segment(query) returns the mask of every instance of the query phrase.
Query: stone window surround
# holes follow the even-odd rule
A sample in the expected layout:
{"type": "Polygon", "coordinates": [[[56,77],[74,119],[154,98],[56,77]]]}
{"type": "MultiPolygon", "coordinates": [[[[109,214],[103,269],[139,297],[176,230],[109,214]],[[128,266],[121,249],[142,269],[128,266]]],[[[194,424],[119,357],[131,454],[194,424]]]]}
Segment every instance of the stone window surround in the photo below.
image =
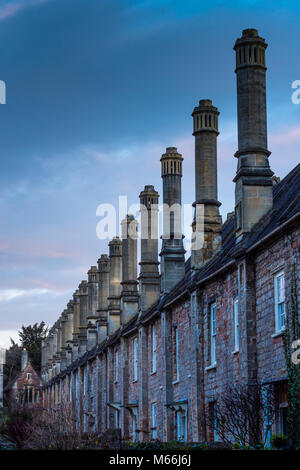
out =
{"type": "MultiPolygon", "coordinates": [[[[277,293],[276,279],[281,276],[283,275],[284,282],[285,284],[285,273],[284,269],[276,269],[278,270],[273,270],[272,275],[273,273],[274,298],[273,296],[274,302],[274,309],[275,323],[274,328],[275,326],[275,331],[273,335],[272,334],[273,339],[275,337],[281,336],[285,330],[285,324],[283,328],[279,328],[278,321],[279,321],[278,314],[278,305],[276,297],[277,297],[278,291],[277,293]]],[[[284,299],[284,309],[286,309],[286,296],[284,299]]],[[[284,289],[286,290],[286,288],[284,285],[284,289]]]]}

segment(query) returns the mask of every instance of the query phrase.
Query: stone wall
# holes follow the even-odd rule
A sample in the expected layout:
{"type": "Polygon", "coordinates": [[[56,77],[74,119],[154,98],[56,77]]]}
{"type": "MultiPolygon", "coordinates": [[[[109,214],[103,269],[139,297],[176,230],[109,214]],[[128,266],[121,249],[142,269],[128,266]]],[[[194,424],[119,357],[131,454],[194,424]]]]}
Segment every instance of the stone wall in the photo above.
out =
{"type": "MultiPolygon", "coordinates": [[[[229,268],[199,286],[196,291],[189,293],[163,311],[158,311],[150,318],[142,323],[137,319],[128,331],[121,329],[111,342],[86,362],[71,372],[66,372],[62,380],[68,390],[64,395],[75,400],[74,412],[83,430],[102,432],[108,428],[121,427],[124,438],[131,439],[149,440],[153,437],[164,441],[178,438],[175,416],[178,410],[184,410],[187,419],[186,440],[193,441],[213,440],[213,434],[205,419],[210,404],[235,383],[250,383],[254,374],[260,383],[283,381],[287,378],[281,336],[274,336],[274,273],[284,265],[286,280],[286,300],[288,301],[291,263],[296,262],[299,267],[299,230],[295,230],[263,246],[256,252],[236,260],[229,268]],[[216,303],[216,364],[212,365],[210,359],[210,305],[216,303]],[[239,351],[234,351],[233,336],[233,302],[238,297],[240,304],[240,314],[239,351]],[[134,380],[134,339],[138,340],[138,377],[134,380]],[[153,326],[156,334],[156,368],[153,369],[153,326]],[[178,332],[178,378],[176,374],[176,343],[174,335],[176,327],[178,332]],[[255,308],[250,317],[247,304],[254,295],[255,308]],[[153,403],[156,403],[156,425],[154,430],[152,418],[153,403]],[[115,367],[116,351],[118,360],[117,375],[115,367]],[[256,334],[255,341],[251,338],[254,330],[256,334]],[[136,434],[133,427],[136,418],[136,434]],[[253,373],[253,364],[257,365],[253,373]],[[254,317],[255,329],[252,324],[254,317]]],[[[47,407],[55,406],[54,397],[59,395],[55,392],[50,393],[55,381],[45,386],[44,400],[47,407]]],[[[297,270],[298,293],[299,289],[299,271],[297,270]]]]}

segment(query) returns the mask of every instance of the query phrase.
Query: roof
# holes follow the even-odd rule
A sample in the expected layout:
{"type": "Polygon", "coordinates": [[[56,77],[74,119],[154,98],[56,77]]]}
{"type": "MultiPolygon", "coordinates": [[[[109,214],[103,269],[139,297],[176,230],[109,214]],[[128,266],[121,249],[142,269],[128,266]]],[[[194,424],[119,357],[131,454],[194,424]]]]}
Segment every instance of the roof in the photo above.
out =
{"type": "Polygon", "coordinates": [[[29,372],[37,379],[41,381],[41,379],[39,375],[35,370],[29,361],[28,362],[26,366],[23,370],[20,370],[16,376],[11,380],[7,383],[3,390],[5,391],[3,392],[7,392],[14,388],[15,384],[17,384],[20,379],[21,379],[23,375],[27,374],[29,372]]]}
{"type": "Polygon", "coordinates": [[[189,258],[186,263],[186,268],[185,277],[175,285],[173,289],[166,295],[158,300],[141,318],[143,320],[149,319],[155,312],[167,307],[168,305],[192,290],[200,284],[213,276],[217,274],[217,272],[234,263],[237,257],[241,254],[249,251],[261,241],[283,225],[295,217],[300,215],[300,163],[290,173],[273,187],[273,208],[262,221],[255,225],[249,234],[246,235],[242,241],[236,244],[235,229],[235,218],[233,214],[223,225],[222,236],[222,248],[205,266],[193,272],[191,269],[191,259],[189,258]]]}
{"type": "Polygon", "coordinates": [[[185,264],[185,275],[183,279],[179,281],[169,293],[159,297],[157,301],[141,316],[135,315],[127,324],[120,328],[111,336],[98,346],[87,352],[70,365],[68,368],[47,383],[50,383],[67,374],[98,354],[105,349],[109,345],[114,344],[119,337],[129,334],[135,330],[138,324],[146,322],[180,298],[187,295],[201,284],[235,263],[237,257],[253,249],[266,238],[294,218],[300,216],[300,163],[290,173],[273,187],[273,209],[259,223],[254,226],[250,233],[246,235],[242,241],[236,244],[235,229],[235,218],[233,214],[223,225],[222,230],[222,247],[210,261],[201,268],[192,272],[190,257],[185,264]]]}

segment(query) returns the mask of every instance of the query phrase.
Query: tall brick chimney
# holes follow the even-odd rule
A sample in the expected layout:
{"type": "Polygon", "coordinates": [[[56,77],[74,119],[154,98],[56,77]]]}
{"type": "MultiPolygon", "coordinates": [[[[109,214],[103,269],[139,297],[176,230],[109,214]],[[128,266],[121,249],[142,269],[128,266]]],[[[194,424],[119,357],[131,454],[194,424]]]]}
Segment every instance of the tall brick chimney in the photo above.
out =
{"type": "Polygon", "coordinates": [[[270,153],[267,147],[266,86],[266,73],[265,52],[267,45],[264,39],[259,37],[257,29],[244,29],[242,37],[237,39],[234,48],[236,52],[237,100],[238,126],[238,150],[234,155],[238,159],[237,172],[233,181],[236,183],[235,192],[236,241],[240,241],[245,233],[249,232],[252,228],[273,206],[272,187],[272,177],[273,173],[270,168],[268,158],[270,153]]]}
{"type": "Polygon", "coordinates": [[[97,313],[98,315],[97,324],[98,340],[99,345],[107,336],[107,316],[108,308],[109,286],[110,262],[109,258],[106,254],[102,254],[98,261],[98,274],[99,284],[98,307],[97,313]]]}
{"type": "Polygon", "coordinates": [[[122,270],[122,242],[119,237],[114,237],[109,243],[109,247],[110,269],[109,277],[108,318],[108,335],[112,334],[119,328],[120,324],[120,298],[121,292],[122,270]]]}
{"type": "Polygon", "coordinates": [[[195,210],[195,214],[193,222],[193,228],[194,236],[192,245],[191,258],[193,268],[198,268],[202,266],[211,259],[221,246],[221,235],[222,219],[219,213],[219,207],[221,204],[218,200],[217,175],[217,151],[218,121],[219,112],[210,99],[204,99],[199,101],[199,105],[195,107],[192,114],[193,118],[193,134],[195,137],[195,195],[196,199],[194,203],[195,210]],[[197,211],[200,207],[203,212],[197,211]]]}
{"type": "Polygon", "coordinates": [[[139,302],[138,292],[137,285],[138,287],[137,274],[137,236],[138,224],[133,215],[127,215],[125,219],[121,222],[122,232],[122,279],[121,286],[122,284],[121,299],[121,324],[124,325],[138,312],[139,302]]]}
{"type": "Polygon", "coordinates": [[[158,268],[159,264],[158,259],[158,207],[159,195],[152,185],[146,185],[140,195],[141,231],[141,255],[139,280],[140,304],[141,312],[146,311],[158,298],[160,291],[160,276],[158,268]]]}
{"type": "Polygon", "coordinates": [[[173,147],[169,147],[161,158],[161,171],[163,182],[163,229],[161,257],[161,291],[163,294],[168,292],[184,277],[185,271],[185,250],[183,245],[182,224],[181,191],[182,165],[183,157],[177,152],[177,148],[173,147]]]}

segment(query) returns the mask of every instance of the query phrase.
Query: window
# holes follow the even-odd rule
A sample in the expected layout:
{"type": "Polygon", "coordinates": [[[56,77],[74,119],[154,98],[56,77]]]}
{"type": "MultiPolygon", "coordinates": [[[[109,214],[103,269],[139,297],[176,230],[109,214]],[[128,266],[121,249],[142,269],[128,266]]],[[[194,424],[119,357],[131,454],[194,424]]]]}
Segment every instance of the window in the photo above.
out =
{"type": "Polygon", "coordinates": [[[281,271],[274,276],[274,283],[275,305],[275,326],[276,332],[281,332],[285,327],[285,284],[284,273],[285,272],[281,271]]]}
{"type": "Polygon", "coordinates": [[[118,409],[115,409],[114,418],[115,424],[115,428],[118,429],[120,428],[120,413],[118,409]]]}
{"type": "Polygon", "coordinates": [[[156,403],[152,403],[152,435],[152,439],[157,439],[157,410],[156,403]]]}
{"type": "Polygon", "coordinates": [[[187,440],[186,423],[186,413],[183,411],[177,411],[176,414],[176,426],[177,436],[177,440],[181,441],[185,441],[187,440]]]}
{"type": "Polygon", "coordinates": [[[152,372],[156,372],[156,361],[157,357],[156,352],[156,328],[154,324],[152,327],[152,372]]]}
{"type": "Polygon", "coordinates": [[[234,343],[234,352],[239,351],[239,303],[238,298],[236,298],[233,303],[233,323],[234,343]]]}
{"type": "Polygon", "coordinates": [[[132,417],[132,433],[133,441],[136,442],[137,440],[137,418],[136,414],[133,414],[132,417]]]}
{"type": "Polygon", "coordinates": [[[179,380],[179,344],[178,333],[178,329],[177,325],[174,329],[174,370],[175,380],[179,380]]]}
{"type": "Polygon", "coordinates": [[[31,380],[32,375],[30,374],[32,373],[27,373],[26,376],[27,380],[31,380]]]}
{"type": "Polygon", "coordinates": [[[213,366],[216,362],[216,305],[214,302],[210,307],[210,362],[213,366]]]}
{"type": "Polygon", "coordinates": [[[133,380],[136,381],[138,380],[138,339],[136,338],[134,338],[133,343],[133,380]]]}
{"type": "Polygon", "coordinates": [[[116,349],[114,355],[114,378],[116,383],[118,381],[119,369],[118,371],[119,367],[119,364],[118,349],[116,349]]]}
{"type": "Polygon", "coordinates": [[[214,401],[214,402],[209,403],[209,408],[210,420],[212,424],[213,436],[213,441],[217,442],[220,440],[219,431],[219,424],[218,413],[217,402],[214,401]]]}

